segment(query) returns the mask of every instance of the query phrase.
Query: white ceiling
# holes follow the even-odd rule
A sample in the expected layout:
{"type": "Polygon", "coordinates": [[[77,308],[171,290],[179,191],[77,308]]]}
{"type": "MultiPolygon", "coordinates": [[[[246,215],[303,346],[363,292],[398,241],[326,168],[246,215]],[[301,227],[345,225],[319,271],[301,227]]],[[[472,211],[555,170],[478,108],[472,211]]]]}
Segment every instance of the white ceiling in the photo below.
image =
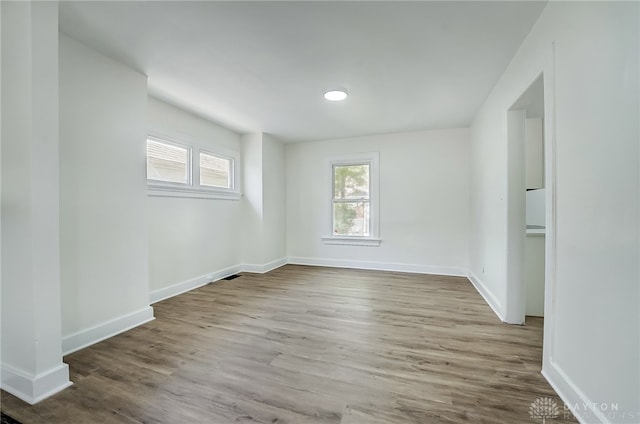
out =
{"type": "Polygon", "coordinates": [[[540,1],[472,2],[267,2],[161,2],[138,1],[112,2],[60,2],[60,31],[148,75],[150,94],[210,119],[239,132],[263,131],[290,141],[302,141],[404,131],[468,126],[474,116],[546,4],[540,1]],[[349,99],[341,103],[329,103],[322,98],[323,90],[344,86],[350,93],[349,99]]]}

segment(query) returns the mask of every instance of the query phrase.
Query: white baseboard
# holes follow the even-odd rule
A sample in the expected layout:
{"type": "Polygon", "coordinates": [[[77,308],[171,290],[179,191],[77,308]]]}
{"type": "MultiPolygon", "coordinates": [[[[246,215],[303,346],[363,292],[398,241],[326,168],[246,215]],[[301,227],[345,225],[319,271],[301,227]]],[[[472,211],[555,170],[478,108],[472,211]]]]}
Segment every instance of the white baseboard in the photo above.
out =
{"type": "Polygon", "coordinates": [[[11,394],[32,405],[74,384],[69,379],[69,370],[67,364],[63,363],[56,367],[38,375],[33,375],[6,364],[2,364],[2,389],[11,394]]]}
{"type": "Polygon", "coordinates": [[[264,273],[268,272],[285,265],[289,262],[287,258],[281,258],[276,260],[275,260],[265,264],[260,265],[254,264],[245,264],[241,267],[243,272],[256,273],[264,273]]]}
{"type": "Polygon", "coordinates": [[[244,264],[231,267],[205,275],[171,285],[161,289],[155,290],[150,293],[150,304],[181,294],[240,272],[257,273],[266,273],[285,265],[289,264],[348,268],[415,273],[467,277],[466,269],[459,267],[446,267],[422,265],[395,263],[387,263],[367,261],[350,261],[335,259],[325,259],[294,257],[276,259],[266,264],[244,264]]]}
{"type": "MultiPolygon", "coordinates": [[[[245,264],[231,267],[169,286],[150,293],[150,302],[154,303],[183,293],[240,272],[265,273],[287,264],[402,272],[439,275],[467,277],[475,288],[501,321],[505,322],[501,303],[477,276],[461,267],[447,267],[410,264],[299,257],[287,257],[264,264],[245,264]]],[[[68,366],[64,364],[47,372],[34,376],[3,364],[1,383],[3,389],[28,403],[33,404],[64,389],[72,384],[69,380],[68,366]]],[[[557,364],[551,362],[543,364],[542,374],[567,406],[578,406],[570,410],[580,423],[611,424],[610,420],[598,409],[594,405],[557,364]]],[[[151,306],[72,335],[62,338],[63,355],[68,354],[153,320],[153,310],[151,306]]],[[[564,406],[559,406],[561,411],[564,412],[564,406]]]]}
{"type": "Polygon", "coordinates": [[[194,278],[188,280],[173,284],[164,288],[155,290],[150,292],[150,303],[152,304],[183,293],[219,280],[242,271],[243,269],[241,265],[237,265],[194,278]]]}
{"type": "Polygon", "coordinates": [[[322,266],[340,268],[347,268],[386,271],[426,274],[450,276],[454,276],[467,277],[466,270],[461,267],[448,267],[412,264],[398,263],[392,263],[368,261],[360,261],[336,259],[313,258],[297,257],[288,257],[288,264],[315,266],[322,266]]]}
{"type": "MultiPolygon", "coordinates": [[[[602,411],[594,407],[594,405],[600,405],[591,401],[577,386],[557,364],[552,362],[543,364],[542,374],[565,404],[560,408],[563,412],[565,405],[568,406],[572,413],[579,422],[583,424],[610,424],[611,422],[602,411]]],[[[636,414],[633,418],[638,418],[636,414]]]]}
{"type": "Polygon", "coordinates": [[[154,319],[153,308],[149,306],[140,310],[124,315],[87,329],[75,333],[62,338],[62,345],[63,355],[66,355],[116,335],[148,322],[154,319]]]}
{"type": "Polygon", "coordinates": [[[502,307],[501,303],[486,286],[482,282],[477,276],[470,271],[468,271],[467,276],[470,281],[475,288],[478,293],[482,296],[485,301],[502,322],[506,322],[506,318],[502,312],[502,307]]]}

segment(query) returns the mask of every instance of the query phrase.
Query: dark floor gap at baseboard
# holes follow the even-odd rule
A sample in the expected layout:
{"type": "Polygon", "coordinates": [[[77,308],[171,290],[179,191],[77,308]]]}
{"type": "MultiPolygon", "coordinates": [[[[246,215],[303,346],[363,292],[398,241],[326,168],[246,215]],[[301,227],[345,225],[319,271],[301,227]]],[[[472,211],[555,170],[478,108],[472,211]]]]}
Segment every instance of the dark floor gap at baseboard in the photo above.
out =
{"type": "Polygon", "coordinates": [[[21,424],[20,422],[5,414],[1,412],[0,413],[0,424],[21,424]]]}
{"type": "Polygon", "coordinates": [[[223,278],[223,280],[232,280],[240,277],[240,275],[236,274],[232,275],[231,275],[227,277],[223,278]]]}

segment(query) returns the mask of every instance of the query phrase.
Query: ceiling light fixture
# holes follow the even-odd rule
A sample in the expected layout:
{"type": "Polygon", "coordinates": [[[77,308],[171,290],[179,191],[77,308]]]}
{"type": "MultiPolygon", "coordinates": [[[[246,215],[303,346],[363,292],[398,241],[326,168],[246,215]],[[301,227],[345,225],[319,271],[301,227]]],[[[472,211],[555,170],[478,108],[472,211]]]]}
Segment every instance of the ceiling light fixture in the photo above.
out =
{"type": "Polygon", "coordinates": [[[324,94],[324,98],[329,101],[337,102],[338,101],[342,101],[346,99],[348,95],[345,89],[336,89],[334,90],[330,90],[325,92],[324,94]]]}

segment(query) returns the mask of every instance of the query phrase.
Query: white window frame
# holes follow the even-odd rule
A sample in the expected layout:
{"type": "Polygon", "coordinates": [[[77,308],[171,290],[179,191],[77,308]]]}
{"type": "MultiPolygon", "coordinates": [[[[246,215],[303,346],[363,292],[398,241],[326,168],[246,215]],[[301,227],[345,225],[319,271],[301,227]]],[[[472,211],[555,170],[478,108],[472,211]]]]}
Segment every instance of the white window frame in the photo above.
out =
{"type": "Polygon", "coordinates": [[[146,140],[151,140],[155,142],[187,150],[187,159],[186,163],[187,171],[187,182],[183,183],[150,179],[147,177],[148,184],[155,187],[180,188],[186,188],[191,186],[193,181],[192,164],[192,150],[191,146],[165,139],[153,136],[148,136],[146,140]]]}
{"type": "Polygon", "coordinates": [[[155,197],[175,197],[209,199],[240,200],[242,194],[240,190],[241,184],[240,177],[241,157],[239,151],[218,147],[213,148],[203,143],[183,135],[170,135],[153,131],[147,135],[147,139],[189,149],[189,184],[173,183],[147,179],[148,196],[155,197]],[[230,178],[231,188],[205,186],[200,184],[200,152],[211,155],[231,160],[230,178]]]}
{"type": "Polygon", "coordinates": [[[328,235],[321,238],[324,244],[339,245],[366,246],[379,246],[381,242],[379,235],[379,152],[368,152],[337,157],[329,159],[326,168],[328,173],[327,178],[329,189],[327,198],[328,200],[328,235]],[[363,164],[369,165],[369,214],[370,212],[369,232],[369,236],[343,236],[333,234],[333,203],[335,190],[334,187],[334,166],[357,165],[363,164]]]}
{"type": "Polygon", "coordinates": [[[214,150],[210,149],[198,149],[197,156],[198,166],[194,168],[194,174],[197,169],[197,178],[194,177],[195,185],[197,185],[199,189],[209,192],[232,193],[238,193],[236,181],[236,170],[239,159],[239,153],[227,150],[219,149],[214,150]],[[228,160],[230,161],[230,188],[209,186],[200,184],[200,153],[228,160]]]}

